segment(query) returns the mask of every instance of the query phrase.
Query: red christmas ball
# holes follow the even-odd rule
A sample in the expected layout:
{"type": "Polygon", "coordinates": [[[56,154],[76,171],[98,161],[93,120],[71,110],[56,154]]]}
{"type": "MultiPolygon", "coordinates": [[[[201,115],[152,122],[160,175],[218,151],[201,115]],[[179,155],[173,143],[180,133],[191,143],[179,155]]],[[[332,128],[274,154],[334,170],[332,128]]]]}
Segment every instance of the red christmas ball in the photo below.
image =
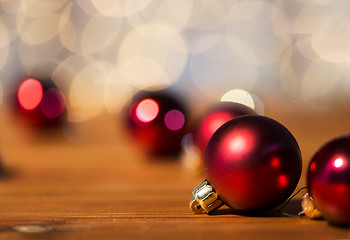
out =
{"type": "Polygon", "coordinates": [[[2,175],[4,173],[5,169],[1,156],[0,157],[0,175],[2,175]]]}
{"type": "Polygon", "coordinates": [[[245,115],[252,114],[256,114],[253,109],[247,106],[238,103],[230,102],[221,102],[214,107],[214,108],[209,111],[199,124],[198,128],[195,130],[193,139],[194,145],[198,147],[204,156],[205,150],[210,138],[218,128],[228,121],[234,118],[245,115]]]}
{"type": "Polygon", "coordinates": [[[229,121],[220,127],[213,135],[208,144],[205,152],[204,161],[205,173],[208,181],[218,194],[222,201],[233,209],[243,212],[254,212],[268,210],[277,206],[284,202],[291,194],[297,185],[301,174],[302,164],[300,149],[293,135],[282,125],[276,121],[267,117],[256,115],[245,115],[229,121]]]}
{"type": "Polygon", "coordinates": [[[313,157],[310,163],[308,170],[307,180],[310,193],[314,200],[315,207],[321,212],[323,217],[333,223],[338,224],[350,224],[350,136],[343,136],[327,143],[323,146],[320,149],[313,157]]]}
{"type": "Polygon", "coordinates": [[[65,99],[63,94],[55,85],[50,79],[43,80],[39,80],[32,78],[28,78],[20,84],[16,96],[16,102],[17,108],[23,120],[32,125],[40,127],[51,127],[56,126],[63,121],[66,110],[65,103],[65,99]]]}
{"type": "Polygon", "coordinates": [[[128,121],[128,125],[131,132],[145,151],[151,154],[160,155],[169,155],[178,154],[181,148],[181,140],[186,132],[186,127],[187,115],[184,106],[170,92],[164,90],[155,92],[147,91],[142,91],[135,95],[129,108],[128,121]]]}

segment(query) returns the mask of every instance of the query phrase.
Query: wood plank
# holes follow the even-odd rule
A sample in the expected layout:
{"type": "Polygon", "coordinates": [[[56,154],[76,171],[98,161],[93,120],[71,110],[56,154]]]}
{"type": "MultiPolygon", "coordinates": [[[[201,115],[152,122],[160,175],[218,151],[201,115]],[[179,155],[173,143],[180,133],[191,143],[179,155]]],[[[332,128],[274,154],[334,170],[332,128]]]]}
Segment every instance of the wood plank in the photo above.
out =
{"type": "MultiPolygon", "coordinates": [[[[89,123],[89,131],[86,139],[77,143],[68,142],[60,133],[53,139],[38,136],[34,137],[32,132],[18,123],[6,109],[1,114],[1,139],[0,152],[7,169],[0,182],[0,239],[21,239],[25,236],[40,239],[140,239],[217,239],[221,237],[239,239],[350,239],[349,229],[331,226],[325,221],[314,221],[301,217],[287,217],[275,212],[260,216],[238,216],[226,207],[212,215],[192,214],[188,208],[192,189],[201,181],[202,177],[190,178],[182,173],[178,159],[155,159],[144,155],[131,141],[124,129],[120,118],[105,113],[89,123]]],[[[349,112],[340,111],[335,113],[337,117],[328,122],[329,114],[311,114],[300,116],[282,111],[273,111],[275,119],[284,123],[293,132],[300,143],[304,156],[310,157],[323,140],[334,134],[348,132],[349,112]],[[316,131],[317,127],[325,131],[316,131]]],[[[296,198],[284,211],[294,213],[299,211],[299,203],[296,198]]],[[[305,170],[299,186],[305,186],[305,170]]],[[[304,169],[308,165],[305,160],[304,169]]]]}

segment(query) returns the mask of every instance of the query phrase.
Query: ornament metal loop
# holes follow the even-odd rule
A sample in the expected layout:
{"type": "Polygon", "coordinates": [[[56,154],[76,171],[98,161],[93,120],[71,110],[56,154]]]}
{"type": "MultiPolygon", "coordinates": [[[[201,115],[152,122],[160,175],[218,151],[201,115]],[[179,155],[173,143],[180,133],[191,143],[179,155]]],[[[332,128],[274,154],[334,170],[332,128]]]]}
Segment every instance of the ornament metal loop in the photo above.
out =
{"type": "Polygon", "coordinates": [[[197,213],[209,213],[217,209],[223,205],[223,203],[213,188],[209,185],[208,181],[205,180],[197,186],[192,192],[193,196],[194,196],[191,200],[189,206],[192,212],[197,213]]]}
{"type": "Polygon", "coordinates": [[[306,217],[310,218],[311,219],[318,219],[322,217],[322,215],[320,211],[315,207],[313,198],[312,197],[309,193],[306,193],[302,198],[301,205],[304,213],[306,217]]]}

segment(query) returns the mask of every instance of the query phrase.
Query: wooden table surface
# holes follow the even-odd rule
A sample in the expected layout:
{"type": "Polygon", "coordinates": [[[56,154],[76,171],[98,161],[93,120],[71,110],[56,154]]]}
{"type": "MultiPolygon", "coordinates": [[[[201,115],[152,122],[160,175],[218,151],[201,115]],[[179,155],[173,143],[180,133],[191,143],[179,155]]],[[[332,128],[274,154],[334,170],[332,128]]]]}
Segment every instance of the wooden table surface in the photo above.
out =
{"type": "MultiPolygon", "coordinates": [[[[105,113],[83,125],[87,133],[86,138],[79,142],[70,142],[59,132],[55,138],[44,137],[21,125],[6,108],[2,106],[0,137],[1,137],[0,152],[6,170],[0,181],[0,239],[165,239],[218,239],[222,237],[236,239],[350,239],[350,230],[333,226],[324,221],[314,221],[301,217],[287,217],[275,212],[261,216],[235,216],[227,207],[212,215],[192,214],[188,207],[192,189],[201,181],[202,177],[191,177],[182,171],[178,159],[155,159],[146,156],[132,144],[118,117],[105,113]]],[[[314,151],[326,141],[341,134],[349,133],[350,112],[341,108],[326,112],[305,111],[301,113],[296,109],[283,108],[278,111],[272,108],[266,110],[266,115],[275,118],[289,128],[299,142],[304,158],[304,172],[298,188],[305,186],[305,170],[308,162],[314,151]]],[[[295,214],[299,209],[300,193],[296,199],[283,210],[295,214]]]]}

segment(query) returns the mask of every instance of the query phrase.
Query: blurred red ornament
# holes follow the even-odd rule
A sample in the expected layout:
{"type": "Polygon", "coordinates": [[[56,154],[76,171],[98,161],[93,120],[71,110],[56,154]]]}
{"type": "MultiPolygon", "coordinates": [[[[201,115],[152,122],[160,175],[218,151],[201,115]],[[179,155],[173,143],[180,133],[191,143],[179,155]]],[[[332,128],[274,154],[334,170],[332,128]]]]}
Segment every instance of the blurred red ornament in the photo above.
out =
{"type": "Polygon", "coordinates": [[[5,169],[1,156],[0,157],[0,175],[4,173],[5,169]]]}
{"type": "MultiPolygon", "coordinates": [[[[192,211],[197,212],[209,212],[215,210],[207,207],[221,201],[239,212],[254,212],[268,210],[274,208],[282,203],[289,197],[296,187],[300,177],[302,168],[302,163],[300,149],[293,135],[282,125],[276,121],[264,116],[254,115],[245,115],[229,121],[223,125],[214,133],[207,146],[204,158],[204,166],[206,177],[211,187],[197,187],[193,193],[194,197],[190,204],[192,211]],[[213,188],[212,193],[218,194],[219,199],[208,201],[209,197],[202,198],[203,194],[202,190],[213,188]]],[[[218,204],[216,208],[222,205],[218,204]]]]}
{"type": "Polygon", "coordinates": [[[187,117],[184,107],[171,93],[163,90],[164,91],[142,91],[135,95],[132,101],[132,103],[129,109],[129,116],[128,118],[129,128],[131,132],[145,151],[151,154],[162,155],[170,155],[179,153],[181,144],[181,140],[185,133],[185,128],[187,117]]]}
{"type": "Polygon", "coordinates": [[[256,114],[253,109],[245,105],[233,102],[221,102],[214,107],[214,108],[209,111],[200,123],[197,129],[195,130],[193,139],[194,145],[198,147],[203,155],[204,155],[205,150],[210,138],[218,128],[228,121],[234,118],[245,115],[252,114],[256,114]]]}
{"type": "Polygon", "coordinates": [[[320,149],[313,157],[310,163],[308,171],[307,180],[310,193],[314,201],[315,207],[321,212],[323,217],[329,221],[336,224],[350,224],[350,136],[343,136],[343,137],[335,139],[327,143],[323,146],[320,149]]]}
{"type": "Polygon", "coordinates": [[[52,81],[48,79],[44,80],[38,80],[33,78],[29,78],[22,82],[18,89],[16,97],[17,108],[23,119],[28,123],[32,125],[43,127],[49,127],[56,126],[62,122],[64,116],[65,110],[65,99],[63,94],[55,85],[52,81]]]}

